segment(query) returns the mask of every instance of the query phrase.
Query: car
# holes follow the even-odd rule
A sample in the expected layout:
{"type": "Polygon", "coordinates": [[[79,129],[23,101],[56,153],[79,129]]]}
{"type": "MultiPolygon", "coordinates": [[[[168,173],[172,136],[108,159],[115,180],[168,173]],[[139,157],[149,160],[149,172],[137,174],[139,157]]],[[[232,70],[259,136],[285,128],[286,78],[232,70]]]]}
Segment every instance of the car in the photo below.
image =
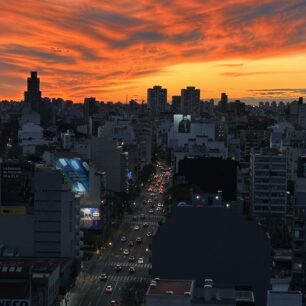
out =
{"type": "Polygon", "coordinates": [[[120,305],[116,302],[118,301],[113,300],[111,302],[110,300],[109,306],[118,306],[120,305]]]}
{"type": "Polygon", "coordinates": [[[133,247],[134,246],[134,242],[133,241],[129,241],[128,244],[129,247],[133,247]]]}
{"type": "Polygon", "coordinates": [[[138,259],[138,264],[143,264],[144,262],[144,261],[143,257],[142,257],[138,259]]]}
{"type": "Polygon", "coordinates": [[[128,249],[124,249],[123,252],[124,255],[129,255],[129,250],[128,249]]]}
{"type": "Polygon", "coordinates": [[[145,214],[140,214],[140,219],[145,219],[145,214]]]}
{"type": "Polygon", "coordinates": [[[141,228],[137,225],[135,225],[134,228],[135,231],[137,231],[141,228]]]}
{"type": "Polygon", "coordinates": [[[101,275],[100,273],[99,279],[100,281],[104,281],[108,279],[108,277],[106,273],[102,273],[101,275]]]}
{"type": "Polygon", "coordinates": [[[106,292],[108,293],[112,293],[113,289],[111,285],[107,285],[105,289],[106,292]]]}
{"type": "Polygon", "coordinates": [[[137,216],[133,216],[132,219],[133,221],[137,221],[138,220],[137,216]]]}
{"type": "Polygon", "coordinates": [[[120,264],[116,264],[118,265],[115,265],[115,270],[118,271],[122,271],[122,266],[120,264]]]}
{"type": "Polygon", "coordinates": [[[136,271],[135,267],[131,266],[128,271],[130,273],[135,273],[136,271]]]}
{"type": "Polygon", "coordinates": [[[151,232],[147,232],[146,236],[149,237],[153,236],[152,235],[152,233],[151,232]]]}
{"type": "Polygon", "coordinates": [[[135,256],[131,255],[132,256],[129,256],[128,260],[131,262],[135,261],[135,256]]]}
{"type": "Polygon", "coordinates": [[[136,239],[136,243],[141,243],[142,242],[142,238],[141,237],[137,237],[136,239]]]}
{"type": "Polygon", "coordinates": [[[122,241],[120,242],[126,242],[127,240],[126,236],[122,236],[120,240],[122,241]]]}
{"type": "Polygon", "coordinates": [[[162,203],[158,203],[157,206],[159,207],[163,207],[163,204],[162,203]]]}
{"type": "Polygon", "coordinates": [[[153,209],[150,209],[149,212],[149,214],[153,214],[154,213],[153,209]]]}
{"type": "Polygon", "coordinates": [[[143,222],[143,227],[149,227],[149,225],[146,221],[144,224],[143,222]]]}
{"type": "Polygon", "coordinates": [[[161,207],[157,207],[156,210],[158,212],[160,212],[161,211],[161,207]]]}

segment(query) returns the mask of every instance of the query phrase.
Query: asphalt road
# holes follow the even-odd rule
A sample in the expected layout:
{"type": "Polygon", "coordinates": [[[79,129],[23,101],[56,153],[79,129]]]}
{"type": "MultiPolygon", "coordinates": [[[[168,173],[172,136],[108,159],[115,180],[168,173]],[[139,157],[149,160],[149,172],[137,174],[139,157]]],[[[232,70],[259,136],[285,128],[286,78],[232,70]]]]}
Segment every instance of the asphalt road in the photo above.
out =
{"type": "MultiPolygon", "coordinates": [[[[126,282],[135,281],[150,281],[149,271],[151,267],[149,260],[151,243],[152,237],[146,236],[149,231],[154,235],[158,228],[158,221],[164,218],[162,214],[154,209],[154,213],[149,213],[150,206],[141,203],[153,196],[145,189],[136,200],[139,208],[135,213],[125,215],[121,224],[112,241],[112,245],[99,256],[94,256],[89,263],[85,264],[84,268],[85,272],[81,272],[79,276],[74,290],[69,299],[68,306],[108,306],[111,300],[116,300],[120,304],[120,296],[122,288],[126,282]],[[102,273],[106,273],[108,277],[107,281],[102,281],[98,279],[102,273]],[[114,290],[110,293],[106,293],[105,289],[110,284],[114,290]],[[122,265],[122,271],[115,271],[114,267],[118,264],[122,265]],[[128,270],[131,266],[135,267],[136,273],[129,273],[128,270]],[[129,249],[130,255],[123,255],[122,249],[129,249]],[[128,258],[131,254],[135,256],[135,262],[130,262],[128,258]],[[142,237],[142,243],[135,243],[136,237],[142,237]],[[128,247],[128,241],[134,241],[134,247],[128,247]],[[128,239],[125,243],[120,240],[123,235],[128,239]],[[144,264],[138,263],[138,258],[144,258],[144,264]],[[140,219],[139,214],[145,214],[145,219],[140,219]],[[149,225],[149,227],[142,226],[146,221],[149,225]],[[139,226],[139,230],[134,229],[135,224],[139,226]],[[138,217],[137,221],[133,220],[133,216],[138,217]]],[[[157,192],[155,195],[159,201],[162,201],[163,193],[157,192]]],[[[162,172],[158,169],[157,174],[162,172]]]]}

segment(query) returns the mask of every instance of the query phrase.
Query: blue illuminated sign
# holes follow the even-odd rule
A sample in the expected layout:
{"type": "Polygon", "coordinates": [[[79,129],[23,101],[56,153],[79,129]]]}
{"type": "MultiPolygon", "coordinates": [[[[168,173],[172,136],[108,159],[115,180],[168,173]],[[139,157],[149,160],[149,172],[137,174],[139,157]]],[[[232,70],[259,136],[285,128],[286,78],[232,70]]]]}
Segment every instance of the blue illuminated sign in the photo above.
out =
{"type": "Polygon", "coordinates": [[[61,158],[56,161],[56,168],[61,170],[65,176],[65,177],[68,181],[72,183],[72,191],[77,192],[85,192],[88,190],[89,186],[89,168],[88,164],[80,159],[76,158],[69,159],[67,158],[61,158]]]}

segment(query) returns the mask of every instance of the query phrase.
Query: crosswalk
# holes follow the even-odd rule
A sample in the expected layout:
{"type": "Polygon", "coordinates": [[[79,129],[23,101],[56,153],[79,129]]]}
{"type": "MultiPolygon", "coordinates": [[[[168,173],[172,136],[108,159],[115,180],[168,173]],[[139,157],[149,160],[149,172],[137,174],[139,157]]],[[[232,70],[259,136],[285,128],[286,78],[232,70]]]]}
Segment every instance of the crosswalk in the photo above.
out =
{"type": "Polygon", "coordinates": [[[139,268],[150,269],[152,268],[152,264],[148,263],[141,264],[130,262],[122,262],[106,261],[108,262],[103,262],[101,263],[105,266],[112,266],[121,265],[123,267],[129,267],[134,266],[132,267],[139,268]]]}
{"type": "Polygon", "coordinates": [[[146,281],[150,280],[150,278],[142,276],[131,276],[117,275],[113,275],[108,278],[111,281],[117,281],[126,282],[133,281],[137,281],[141,282],[142,281],[146,281]]]}
{"type": "MultiPolygon", "coordinates": [[[[139,282],[143,281],[147,281],[151,279],[150,277],[133,275],[112,275],[108,276],[108,281],[124,282],[135,281],[139,281],[139,282]]],[[[93,282],[97,282],[101,280],[99,280],[99,275],[89,275],[83,284],[83,286],[86,286],[86,284],[89,284],[93,282]]]]}

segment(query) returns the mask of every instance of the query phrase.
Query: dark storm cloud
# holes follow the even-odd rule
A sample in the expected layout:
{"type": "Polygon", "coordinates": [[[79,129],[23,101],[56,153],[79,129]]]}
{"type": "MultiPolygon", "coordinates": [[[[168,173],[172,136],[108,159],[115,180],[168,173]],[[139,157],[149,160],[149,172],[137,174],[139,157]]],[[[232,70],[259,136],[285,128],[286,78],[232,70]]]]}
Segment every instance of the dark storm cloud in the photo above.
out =
{"type": "Polygon", "coordinates": [[[10,45],[6,45],[2,46],[0,50],[1,52],[10,54],[10,56],[15,55],[20,55],[22,56],[38,58],[45,61],[46,62],[54,62],[58,63],[58,62],[67,64],[71,64],[75,63],[75,61],[72,57],[68,56],[61,55],[57,53],[48,51],[43,51],[40,49],[33,48],[20,45],[16,44],[8,44],[10,45]]]}

